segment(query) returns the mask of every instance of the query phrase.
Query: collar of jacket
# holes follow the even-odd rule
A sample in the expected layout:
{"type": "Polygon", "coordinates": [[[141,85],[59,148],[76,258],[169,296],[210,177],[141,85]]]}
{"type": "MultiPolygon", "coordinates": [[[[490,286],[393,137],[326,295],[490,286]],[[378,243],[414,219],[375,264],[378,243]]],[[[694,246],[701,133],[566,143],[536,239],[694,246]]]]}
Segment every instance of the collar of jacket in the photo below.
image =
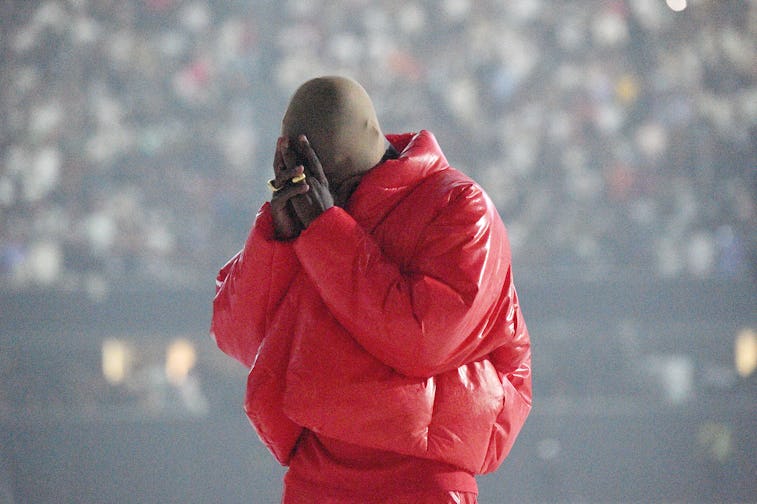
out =
{"type": "Polygon", "coordinates": [[[364,176],[346,206],[346,210],[358,221],[374,221],[394,206],[393,202],[400,200],[419,183],[433,173],[449,168],[449,165],[433,134],[425,129],[417,133],[390,134],[386,136],[390,144],[401,153],[397,158],[387,160],[371,170],[364,176]]]}

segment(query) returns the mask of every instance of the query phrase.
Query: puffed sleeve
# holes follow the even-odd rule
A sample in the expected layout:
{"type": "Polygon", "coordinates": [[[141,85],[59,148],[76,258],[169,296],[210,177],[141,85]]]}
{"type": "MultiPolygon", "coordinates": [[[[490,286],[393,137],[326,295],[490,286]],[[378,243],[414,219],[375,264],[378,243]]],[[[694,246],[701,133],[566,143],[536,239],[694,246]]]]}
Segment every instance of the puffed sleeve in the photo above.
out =
{"type": "Polygon", "coordinates": [[[260,208],[243,249],[232,258],[220,271],[217,277],[210,332],[220,349],[249,368],[264,337],[270,315],[281,301],[298,265],[291,243],[275,240],[269,202],[260,208]]]}
{"type": "Polygon", "coordinates": [[[428,377],[453,369],[493,350],[486,336],[495,313],[500,313],[503,307],[498,306],[510,266],[510,255],[505,228],[491,203],[480,188],[471,184],[451,197],[423,230],[412,259],[401,268],[385,256],[376,241],[344,209],[333,207],[313,221],[293,245],[300,262],[332,313],[359,344],[378,359],[406,376],[428,377]]]}

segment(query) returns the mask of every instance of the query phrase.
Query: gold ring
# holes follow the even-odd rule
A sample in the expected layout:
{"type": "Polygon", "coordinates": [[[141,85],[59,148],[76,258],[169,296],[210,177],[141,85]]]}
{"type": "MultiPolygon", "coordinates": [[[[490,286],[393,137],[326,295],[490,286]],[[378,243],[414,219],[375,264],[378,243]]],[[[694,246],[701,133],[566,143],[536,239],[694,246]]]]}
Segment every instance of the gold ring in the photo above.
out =
{"type": "Polygon", "coordinates": [[[275,180],[274,179],[270,179],[267,183],[268,188],[274,193],[277,192],[283,188],[285,186],[277,187],[274,184],[275,180]]]}
{"type": "MultiPolygon", "coordinates": [[[[274,183],[275,183],[275,179],[271,179],[267,181],[268,188],[274,193],[279,191],[285,187],[285,184],[280,187],[276,187],[274,183]]],[[[295,176],[289,180],[289,182],[295,184],[305,180],[307,176],[303,173],[295,176]]]]}

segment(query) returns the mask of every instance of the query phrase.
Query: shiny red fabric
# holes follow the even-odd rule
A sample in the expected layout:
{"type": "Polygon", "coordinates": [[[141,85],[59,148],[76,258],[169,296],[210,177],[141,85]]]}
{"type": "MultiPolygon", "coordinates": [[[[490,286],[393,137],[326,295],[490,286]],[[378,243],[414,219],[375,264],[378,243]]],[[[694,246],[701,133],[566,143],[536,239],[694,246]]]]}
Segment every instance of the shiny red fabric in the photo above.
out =
{"type": "Polygon", "coordinates": [[[477,484],[473,475],[453,466],[435,461],[353,445],[307,431],[298,442],[295,455],[291,459],[284,481],[285,492],[290,496],[298,496],[298,500],[314,502],[331,499],[340,502],[362,503],[367,502],[389,502],[423,496],[430,500],[432,496],[445,503],[440,497],[452,492],[463,492],[476,495],[478,491],[477,484]]]}
{"type": "Polygon", "coordinates": [[[473,474],[494,471],[508,454],[531,408],[530,341],[513,282],[507,233],[491,201],[475,182],[449,166],[431,133],[425,132],[387,137],[401,155],[367,172],[345,208],[333,207],[321,215],[293,242],[275,241],[269,204],[262,206],[244,248],[218,273],[211,332],[220,348],[250,368],[244,409],[261,438],[281,464],[289,465],[304,432],[359,446],[447,464],[473,474]]]}
{"type": "Polygon", "coordinates": [[[282,500],[282,504],[312,504],[316,502],[320,504],[444,504],[477,504],[477,493],[454,491],[424,492],[416,492],[384,498],[366,498],[362,500],[356,500],[350,497],[342,497],[334,495],[323,495],[322,489],[307,489],[298,487],[286,486],[282,500]]]}

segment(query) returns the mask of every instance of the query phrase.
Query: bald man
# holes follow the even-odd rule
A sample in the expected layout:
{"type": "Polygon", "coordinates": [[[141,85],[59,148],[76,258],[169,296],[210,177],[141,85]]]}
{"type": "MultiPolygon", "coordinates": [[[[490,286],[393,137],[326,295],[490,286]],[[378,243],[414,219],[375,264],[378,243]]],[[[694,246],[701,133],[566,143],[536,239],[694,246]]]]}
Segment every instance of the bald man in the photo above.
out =
{"type": "Polygon", "coordinates": [[[477,501],[476,475],[494,471],[508,454],[531,408],[530,341],[513,282],[509,242],[504,225],[486,194],[473,180],[449,166],[431,132],[383,135],[370,97],[354,79],[328,76],[307,81],[295,92],[285,112],[274,156],[271,200],[261,207],[243,249],[220,270],[210,331],[220,348],[249,368],[244,410],[262,440],[280,463],[287,466],[282,502],[287,503],[469,503],[477,501]]]}

